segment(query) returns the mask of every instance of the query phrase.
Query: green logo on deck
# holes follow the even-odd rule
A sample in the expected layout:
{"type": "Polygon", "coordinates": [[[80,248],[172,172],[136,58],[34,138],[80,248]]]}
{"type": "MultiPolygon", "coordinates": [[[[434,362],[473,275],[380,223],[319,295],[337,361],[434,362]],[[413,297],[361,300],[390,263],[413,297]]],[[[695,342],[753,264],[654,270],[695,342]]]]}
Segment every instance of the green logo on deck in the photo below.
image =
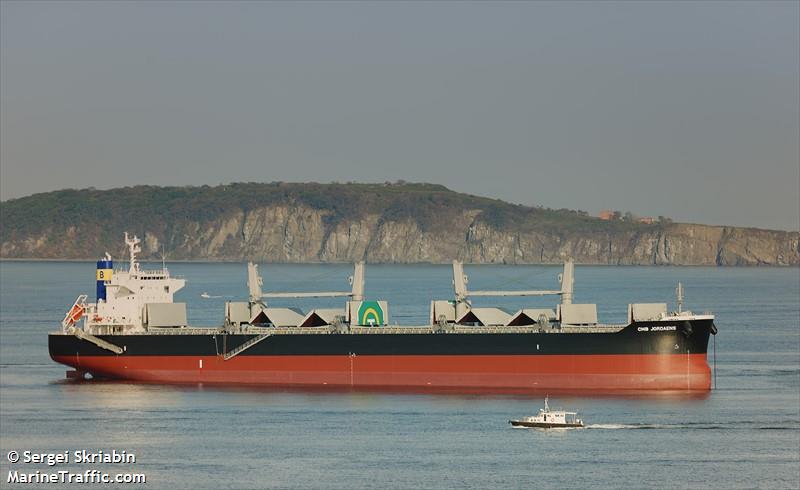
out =
{"type": "Polygon", "coordinates": [[[361,303],[358,312],[358,317],[359,325],[364,326],[379,326],[384,324],[384,320],[383,318],[384,314],[382,309],[378,302],[374,301],[365,301],[361,303]]]}

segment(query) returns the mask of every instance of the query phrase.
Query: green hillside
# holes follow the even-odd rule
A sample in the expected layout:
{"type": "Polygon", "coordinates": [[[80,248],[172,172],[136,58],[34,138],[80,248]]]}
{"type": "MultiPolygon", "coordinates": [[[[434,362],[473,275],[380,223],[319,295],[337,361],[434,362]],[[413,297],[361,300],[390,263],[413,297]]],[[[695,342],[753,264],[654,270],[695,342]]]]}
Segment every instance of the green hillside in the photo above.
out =
{"type": "Polygon", "coordinates": [[[369,213],[378,214],[385,220],[393,221],[411,218],[424,230],[446,225],[452,216],[465,210],[479,210],[478,219],[502,231],[610,231],[635,229],[646,225],[621,221],[612,222],[602,221],[583,212],[516,205],[499,200],[454,192],[441,185],[409,183],[380,184],[334,183],[238,183],[217,186],[181,187],[134,186],[107,190],[83,189],[54,191],[6,201],[0,207],[1,222],[0,243],[48,232],[58,234],[74,227],[102,235],[110,234],[117,240],[122,231],[140,232],[145,229],[165,231],[186,221],[211,222],[231,212],[250,210],[277,204],[301,204],[331,213],[326,218],[331,224],[359,218],[369,213]]]}

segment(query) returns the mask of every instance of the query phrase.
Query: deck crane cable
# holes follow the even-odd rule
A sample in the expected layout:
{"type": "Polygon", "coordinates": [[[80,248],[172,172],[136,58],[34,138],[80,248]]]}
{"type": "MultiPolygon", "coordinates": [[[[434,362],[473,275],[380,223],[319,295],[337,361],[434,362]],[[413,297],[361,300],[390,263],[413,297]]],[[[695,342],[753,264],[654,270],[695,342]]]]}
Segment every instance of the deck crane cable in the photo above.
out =
{"type": "Polygon", "coordinates": [[[318,281],[340,276],[342,271],[337,268],[332,268],[328,270],[310,277],[299,279],[296,273],[294,274],[281,272],[280,270],[269,270],[269,277],[276,277],[293,282],[301,282],[318,281]]]}
{"type": "MultiPolygon", "coordinates": [[[[532,277],[537,279],[541,276],[548,271],[540,270],[533,273],[526,272],[512,276],[509,278],[500,278],[501,285],[496,287],[501,289],[510,286],[521,284],[529,288],[529,281],[532,277]]],[[[491,289],[495,287],[490,287],[487,289],[491,289]]]]}

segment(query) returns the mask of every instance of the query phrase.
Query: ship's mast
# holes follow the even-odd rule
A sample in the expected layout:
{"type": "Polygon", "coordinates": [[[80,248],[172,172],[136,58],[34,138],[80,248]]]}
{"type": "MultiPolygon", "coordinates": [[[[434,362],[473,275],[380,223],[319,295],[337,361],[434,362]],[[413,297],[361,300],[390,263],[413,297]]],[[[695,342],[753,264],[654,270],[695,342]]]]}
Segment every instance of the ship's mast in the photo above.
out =
{"type": "Polygon", "coordinates": [[[564,269],[563,273],[559,275],[559,279],[561,286],[561,301],[563,305],[572,304],[574,287],[574,264],[572,260],[568,260],[564,265],[564,269]]]}
{"type": "Polygon", "coordinates": [[[125,242],[129,249],[130,259],[129,273],[133,276],[137,273],[139,269],[139,265],[136,259],[136,255],[141,251],[139,244],[141,240],[140,240],[135,234],[133,238],[129,238],[128,232],[125,232],[125,242]]]}
{"type": "Polygon", "coordinates": [[[364,262],[355,262],[354,269],[354,274],[350,278],[352,290],[350,295],[353,301],[364,301],[364,288],[365,284],[364,277],[364,262]]]}

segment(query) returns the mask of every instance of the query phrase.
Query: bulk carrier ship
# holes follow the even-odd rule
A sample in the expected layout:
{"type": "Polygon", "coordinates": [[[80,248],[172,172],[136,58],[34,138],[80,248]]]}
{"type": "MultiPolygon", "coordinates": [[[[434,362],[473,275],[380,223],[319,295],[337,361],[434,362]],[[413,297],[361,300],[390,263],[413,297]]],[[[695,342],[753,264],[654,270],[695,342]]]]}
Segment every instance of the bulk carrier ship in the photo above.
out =
{"type": "Polygon", "coordinates": [[[275,386],[464,390],[529,391],[709,391],[712,379],[707,359],[709,336],[717,333],[712,314],[699,315],[682,309],[682,287],[678,285],[678,310],[668,313],[666,303],[629,304],[626,324],[608,325],[598,323],[596,305],[573,303],[574,265],[565,262],[559,290],[531,291],[469,291],[461,262],[453,261],[455,298],[430,302],[430,324],[422,326],[390,326],[387,302],[364,299],[364,263],[356,263],[350,292],[264,293],[256,264],[248,264],[249,302],[225,302],[225,323],[213,329],[187,325],[186,304],[172,301],[186,281],[171,276],[167,268],[144,271],[137,260],[140,239],[124,234],[130,257],[127,269],[115,270],[110,255],[96,263],[96,303],[87,303],[88,295],[80,295],[64,318],[61,330],[49,334],[49,351],[53,360],[72,368],[67,377],[87,377],[165,383],[243,384],[275,386]],[[470,296],[542,296],[561,296],[555,308],[523,308],[512,314],[498,308],[472,308],[470,296]],[[301,310],[268,306],[264,300],[291,297],[346,297],[344,308],[301,310]]]}

